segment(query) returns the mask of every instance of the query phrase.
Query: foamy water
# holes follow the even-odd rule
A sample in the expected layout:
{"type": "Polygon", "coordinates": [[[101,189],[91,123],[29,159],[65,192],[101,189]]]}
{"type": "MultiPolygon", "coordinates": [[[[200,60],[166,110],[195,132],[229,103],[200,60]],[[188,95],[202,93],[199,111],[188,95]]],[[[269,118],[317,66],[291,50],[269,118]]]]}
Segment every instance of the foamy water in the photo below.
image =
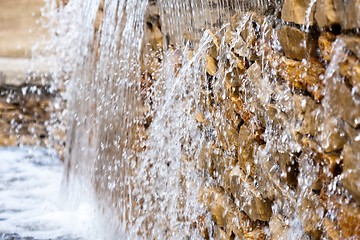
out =
{"type": "Polygon", "coordinates": [[[53,152],[40,148],[0,148],[0,239],[9,239],[5,234],[12,234],[16,233],[22,237],[31,237],[37,239],[104,239],[104,234],[100,232],[101,227],[97,224],[98,218],[98,214],[94,205],[89,200],[85,201],[77,198],[76,202],[69,202],[68,199],[69,190],[65,190],[62,183],[63,177],[63,167],[62,163],[53,152]]]}

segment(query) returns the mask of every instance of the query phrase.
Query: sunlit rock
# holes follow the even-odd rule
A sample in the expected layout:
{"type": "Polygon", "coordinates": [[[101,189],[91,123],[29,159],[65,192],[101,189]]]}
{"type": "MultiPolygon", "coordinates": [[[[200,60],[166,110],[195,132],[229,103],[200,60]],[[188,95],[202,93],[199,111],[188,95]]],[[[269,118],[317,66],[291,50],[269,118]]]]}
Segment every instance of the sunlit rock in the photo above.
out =
{"type": "Polygon", "coordinates": [[[344,185],[345,188],[349,190],[349,191],[357,202],[360,203],[360,188],[359,184],[360,178],[359,172],[360,160],[360,155],[359,153],[360,149],[360,145],[358,141],[353,140],[353,142],[350,146],[350,144],[345,145],[342,154],[344,167],[343,168],[343,177],[342,181],[344,185]]]}
{"type": "Polygon", "coordinates": [[[310,6],[311,0],[285,0],[281,11],[281,17],[284,21],[291,22],[298,24],[304,25],[308,24],[313,25],[314,21],[314,15],[315,9],[314,5],[310,10],[311,4],[310,6]]]}
{"type": "Polygon", "coordinates": [[[233,196],[239,203],[241,207],[253,221],[258,220],[265,221],[269,221],[272,214],[271,207],[271,202],[262,198],[255,187],[253,185],[243,171],[238,166],[232,169],[230,174],[231,182],[230,181],[231,188],[231,192],[233,196]]]}
{"type": "Polygon", "coordinates": [[[282,26],[278,31],[278,35],[279,41],[284,52],[286,57],[296,60],[301,60],[310,56],[314,56],[315,45],[314,39],[308,34],[294,27],[282,26]]]}

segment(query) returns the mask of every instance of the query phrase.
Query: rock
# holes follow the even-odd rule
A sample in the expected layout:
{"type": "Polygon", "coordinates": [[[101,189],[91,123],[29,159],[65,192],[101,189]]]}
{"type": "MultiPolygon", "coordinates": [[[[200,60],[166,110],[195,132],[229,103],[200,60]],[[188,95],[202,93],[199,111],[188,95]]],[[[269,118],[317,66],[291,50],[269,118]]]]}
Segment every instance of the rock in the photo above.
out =
{"type": "MultiPolygon", "coordinates": [[[[326,153],[342,149],[346,141],[346,136],[344,131],[341,125],[341,121],[333,117],[329,117],[325,116],[324,109],[322,105],[316,104],[313,100],[309,99],[303,99],[303,108],[305,111],[303,115],[298,115],[301,121],[300,131],[299,132],[304,135],[310,135],[314,137],[319,143],[322,148],[326,153]]],[[[295,111],[299,113],[299,103],[296,103],[295,111]]]]}
{"type": "Polygon", "coordinates": [[[196,113],[198,114],[195,114],[195,120],[200,123],[205,123],[206,121],[204,114],[200,113],[196,113]]]}
{"type": "MultiPolygon", "coordinates": [[[[321,233],[320,230],[320,220],[322,219],[323,215],[320,214],[325,212],[325,211],[322,206],[317,202],[319,201],[314,201],[314,199],[304,198],[303,198],[299,207],[296,209],[299,216],[300,222],[301,220],[303,230],[307,233],[311,234],[312,235],[314,239],[319,239],[321,233]]],[[[313,198],[315,197],[314,195],[313,198]]]]}
{"type": "Polygon", "coordinates": [[[319,142],[325,153],[341,150],[346,142],[346,136],[340,121],[334,117],[330,117],[325,120],[324,119],[323,124],[320,124],[320,125],[317,130],[318,130],[317,135],[315,135],[315,139],[319,142]]]}
{"type": "Polygon", "coordinates": [[[272,216],[269,222],[270,234],[271,239],[275,240],[280,239],[284,239],[284,237],[288,229],[288,227],[283,218],[280,214],[277,214],[272,216]]]}
{"type": "Polygon", "coordinates": [[[12,135],[8,136],[10,135],[0,135],[0,146],[15,146],[17,141],[17,140],[16,136],[12,135]]]}
{"type": "Polygon", "coordinates": [[[214,58],[208,55],[206,57],[206,72],[211,76],[215,76],[216,73],[218,69],[216,61],[214,58]]]}
{"type": "Polygon", "coordinates": [[[271,206],[271,202],[263,199],[257,190],[250,181],[247,180],[245,173],[241,170],[239,166],[235,166],[230,173],[230,184],[231,192],[234,198],[239,202],[238,207],[247,213],[247,214],[253,221],[258,220],[265,221],[269,221],[272,214],[271,206]]]}
{"type": "Polygon", "coordinates": [[[309,35],[298,29],[294,27],[286,26],[282,26],[277,32],[279,41],[283,51],[284,51],[286,57],[296,60],[301,60],[310,56],[315,56],[315,51],[316,47],[315,40],[309,35]],[[306,47],[303,45],[306,44],[306,47]]]}
{"type": "Polygon", "coordinates": [[[263,95],[263,91],[264,91],[268,90],[266,88],[267,86],[264,87],[262,83],[262,81],[264,81],[266,80],[262,78],[261,66],[256,62],[255,62],[248,68],[246,72],[248,77],[251,81],[252,82],[255,89],[254,89],[258,94],[259,96],[263,95]]]}
{"type": "Polygon", "coordinates": [[[342,234],[344,238],[349,239],[359,239],[360,237],[360,211],[359,207],[350,205],[342,205],[339,212],[338,217],[338,224],[342,234]]]}
{"type": "Polygon", "coordinates": [[[340,25],[345,11],[343,3],[341,0],[318,0],[316,3],[316,7],[315,18],[317,23],[319,27],[323,28],[324,27],[328,27],[334,25],[340,25]]]}
{"type": "Polygon", "coordinates": [[[334,240],[341,239],[342,237],[340,232],[336,225],[333,221],[326,217],[325,219],[324,217],[324,229],[327,236],[328,238],[329,236],[330,240],[334,240]]]}
{"type": "Polygon", "coordinates": [[[315,7],[314,5],[310,13],[309,10],[311,0],[285,0],[283,4],[281,13],[281,17],[284,21],[291,22],[302,25],[304,25],[308,24],[313,25],[314,21],[314,17],[315,7]],[[307,18],[308,15],[308,20],[307,18]]]}
{"type": "Polygon", "coordinates": [[[250,219],[247,215],[240,211],[238,209],[233,202],[230,197],[225,194],[220,188],[205,188],[202,192],[200,192],[201,196],[200,201],[204,203],[209,210],[213,219],[218,226],[225,228],[227,233],[233,232],[236,237],[242,239],[244,235],[250,232],[255,229],[255,225],[250,219]]]}
{"type": "Polygon", "coordinates": [[[214,237],[215,239],[224,240],[228,240],[231,238],[229,238],[227,233],[221,228],[219,226],[215,225],[214,228],[214,237]]]}
{"type": "Polygon", "coordinates": [[[228,193],[230,193],[230,172],[232,168],[236,165],[236,159],[230,156],[226,156],[226,155],[222,153],[216,154],[214,152],[218,152],[222,151],[219,149],[213,149],[212,153],[210,153],[211,164],[213,168],[213,170],[212,174],[214,178],[221,187],[228,193]]]}
{"type": "Polygon", "coordinates": [[[335,114],[340,117],[353,127],[356,128],[360,125],[360,105],[353,95],[350,89],[342,82],[337,80],[329,79],[327,85],[328,91],[326,95],[326,99],[327,103],[331,107],[331,111],[335,114]]]}
{"type": "Polygon", "coordinates": [[[95,21],[94,26],[95,31],[98,31],[99,30],[103,20],[104,16],[104,15],[103,11],[98,11],[98,13],[97,13],[95,21]]]}
{"type": "Polygon", "coordinates": [[[335,40],[336,40],[336,36],[333,33],[325,31],[323,32],[322,32],[318,39],[318,44],[322,58],[325,60],[329,62],[330,61],[332,57],[331,53],[332,49],[332,45],[335,40]]]}
{"type": "Polygon", "coordinates": [[[339,64],[340,68],[340,74],[345,77],[346,77],[350,84],[354,87],[354,91],[358,93],[360,92],[360,60],[357,58],[353,56],[349,55],[347,55],[343,61],[339,64]]]}
{"type": "Polygon", "coordinates": [[[319,27],[323,28],[326,27],[330,27],[335,25],[339,25],[345,29],[355,29],[360,27],[360,0],[351,0],[347,1],[337,0],[317,0],[316,6],[315,19],[319,27]]]}
{"type": "Polygon", "coordinates": [[[253,231],[244,235],[244,239],[247,240],[264,240],[266,239],[266,235],[262,229],[257,229],[253,231]]]}
{"type": "Polygon", "coordinates": [[[347,29],[353,29],[360,28],[360,0],[350,0],[344,2],[347,4],[345,10],[345,23],[343,23],[344,28],[347,29]]]}
{"type": "Polygon", "coordinates": [[[323,98],[324,92],[324,85],[320,79],[320,75],[324,74],[325,70],[323,66],[318,62],[314,60],[311,60],[307,63],[303,63],[299,61],[295,61],[290,59],[282,58],[279,63],[277,67],[277,72],[278,76],[289,82],[290,86],[299,89],[303,90],[307,90],[312,95],[315,100],[319,101],[323,98]]]}
{"type": "Polygon", "coordinates": [[[246,109],[245,109],[243,101],[240,97],[232,97],[230,98],[234,111],[238,114],[239,114],[244,121],[249,127],[252,131],[253,136],[256,141],[257,142],[261,144],[263,143],[263,139],[262,135],[264,131],[264,129],[261,125],[260,121],[258,119],[253,113],[246,109]]]}
{"type": "Polygon", "coordinates": [[[341,35],[341,36],[337,38],[344,42],[346,48],[352,52],[359,60],[360,58],[360,37],[357,35],[341,35]]]}
{"type": "Polygon", "coordinates": [[[352,195],[355,200],[360,204],[360,148],[360,142],[356,142],[356,143],[349,145],[351,144],[346,144],[342,152],[343,164],[343,175],[342,182],[344,186],[352,195]]]}
{"type": "Polygon", "coordinates": [[[254,152],[258,144],[256,142],[253,138],[250,130],[247,125],[246,126],[245,124],[241,126],[239,134],[238,155],[238,162],[240,166],[247,174],[251,176],[255,176],[257,171],[257,167],[255,163],[254,162],[254,152]]]}

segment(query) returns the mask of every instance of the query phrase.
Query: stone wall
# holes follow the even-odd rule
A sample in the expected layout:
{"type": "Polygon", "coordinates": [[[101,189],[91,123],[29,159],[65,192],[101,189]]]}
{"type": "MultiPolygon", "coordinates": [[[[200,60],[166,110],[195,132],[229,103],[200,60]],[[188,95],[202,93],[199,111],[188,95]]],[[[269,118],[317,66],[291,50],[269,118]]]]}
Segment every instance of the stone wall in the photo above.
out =
{"type": "MultiPolygon", "coordinates": [[[[225,239],[263,239],[267,236],[273,239],[360,239],[360,191],[359,187],[360,145],[360,98],[359,92],[360,70],[360,2],[356,0],[346,1],[308,1],[286,0],[277,6],[272,15],[263,15],[255,9],[232,15],[230,26],[221,31],[214,27],[210,33],[213,39],[206,56],[207,77],[202,88],[209,90],[204,95],[204,111],[194,115],[201,129],[215,132],[216,138],[208,137],[211,147],[204,147],[199,166],[200,170],[207,172],[217,184],[203,189],[199,195],[211,214],[214,226],[202,229],[204,238],[225,239]],[[215,89],[222,91],[223,95],[219,96],[215,89]],[[296,233],[296,224],[302,231],[296,233]]],[[[162,48],[161,21],[154,25],[151,21],[157,17],[149,17],[149,45],[162,48]]],[[[153,65],[145,64],[145,70],[157,81],[153,65]]],[[[185,36],[192,45],[196,47],[197,41],[185,36]]]]}
{"type": "MultiPolygon", "coordinates": [[[[99,71],[115,75],[130,53],[110,51],[106,48],[90,48],[80,69],[74,67],[78,86],[84,88],[85,98],[92,94],[95,86],[99,88],[93,99],[75,99],[68,147],[69,157],[67,164],[69,172],[89,176],[103,208],[124,231],[134,231],[145,238],[171,238],[179,234],[184,238],[192,234],[195,228],[203,239],[341,239],[360,237],[359,180],[358,176],[360,155],[359,134],[360,115],[359,88],[360,73],[359,46],[359,0],[340,1],[334,0],[300,1],[296,0],[274,1],[253,1],[235,7],[237,1],[203,1],[200,15],[198,1],[159,1],[149,1],[149,10],[146,15],[144,43],[142,47],[140,84],[142,105],[126,104],[125,91],[132,96],[139,93],[121,82],[127,75],[116,78],[105,74],[103,80],[87,70],[97,67],[99,71]],[[172,109],[156,109],[154,100],[166,91],[159,82],[177,84],[184,79],[183,88],[175,90],[160,101],[184,101],[184,105],[168,104],[172,109]],[[192,124],[188,115],[197,122],[197,128],[204,138],[200,145],[193,144],[186,124],[192,124]],[[164,115],[154,128],[165,133],[154,138],[157,142],[149,142],[151,128],[160,110],[164,115]],[[144,118],[128,118],[118,109],[144,110],[144,118]],[[193,194],[204,206],[207,213],[183,210],[194,203],[193,194]],[[181,157],[156,146],[180,148],[181,157]],[[199,182],[191,182],[191,173],[201,175],[199,182]],[[146,155],[150,147],[156,149],[152,159],[146,155]],[[192,192],[190,186],[201,184],[199,192],[192,192]],[[192,99],[192,89],[198,90],[199,99],[192,99]],[[102,53],[106,64],[97,65],[102,53]],[[196,221],[189,223],[193,214],[198,214],[196,221]],[[120,123],[126,120],[126,129],[120,123]],[[199,45],[201,35],[204,46],[199,45]],[[194,83],[188,89],[189,80],[194,83]],[[133,137],[124,140],[123,135],[133,137]]],[[[100,32],[92,43],[97,44],[103,40],[115,48],[125,50],[118,39],[119,33],[113,29],[115,16],[121,17],[120,32],[126,23],[135,19],[127,12],[116,15],[110,8],[107,29],[101,29],[101,19],[108,13],[101,3],[94,29],[100,32]]],[[[87,28],[90,21],[84,21],[87,28]]],[[[93,10],[94,6],[84,5],[93,10]]]]}

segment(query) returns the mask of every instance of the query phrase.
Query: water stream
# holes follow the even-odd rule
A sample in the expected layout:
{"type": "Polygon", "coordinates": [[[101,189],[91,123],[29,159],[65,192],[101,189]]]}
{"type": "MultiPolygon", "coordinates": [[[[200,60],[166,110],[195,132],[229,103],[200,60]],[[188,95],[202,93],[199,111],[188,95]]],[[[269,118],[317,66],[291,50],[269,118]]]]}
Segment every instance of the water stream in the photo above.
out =
{"type": "MultiPolygon", "coordinates": [[[[320,172],[320,163],[313,160],[315,151],[309,151],[297,141],[306,106],[318,104],[324,111],[323,117],[329,118],[333,115],[328,97],[314,103],[312,89],[297,90],[294,84],[285,84],[278,72],[291,61],[278,54],[281,48],[275,27],[279,1],[185,0],[132,1],[122,0],[72,0],[60,7],[55,1],[48,1],[44,11],[51,20],[52,38],[48,48],[56,55],[57,67],[54,74],[57,84],[64,84],[66,89],[63,94],[67,107],[62,120],[67,129],[64,167],[44,150],[20,149],[1,149],[0,189],[6,200],[0,207],[0,233],[15,233],[40,239],[192,239],[213,238],[218,228],[212,220],[219,209],[216,204],[226,202],[222,217],[230,215],[227,223],[219,230],[230,229],[230,236],[261,231],[268,236],[273,233],[267,224],[272,216],[284,216],[287,227],[281,232],[280,239],[309,239],[306,232],[309,224],[320,228],[319,223],[324,216],[333,217],[334,212],[326,212],[319,203],[318,189],[313,189],[320,174],[332,174],[320,172]],[[307,214],[309,207],[316,207],[313,215],[307,214]],[[231,216],[233,210],[238,209],[239,215],[231,216]],[[317,206],[307,206],[308,202],[315,202],[317,206]],[[223,200],[221,193],[229,197],[223,200]],[[65,193],[59,191],[64,186],[65,193]],[[19,184],[25,181],[30,185],[19,184]]],[[[336,73],[345,50],[340,40],[333,44],[333,58],[323,70],[322,78],[334,84],[342,81],[336,73]]],[[[300,61],[293,61],[291,66],[304,67],[304,78],[313,66],[310,57],[300,61]]],[[[312,0],[306,14],[306,24],[302,30],[308,34],[310,30],[310,15],[316,1],[312,0]]],[[[332,125],[318,124],[323,131],[317,140],[326,142],[332,125]]],[[[333,177],[329,185],[337,185],[340,177],[333,177]]],[[[336,186],[328,192],[335,193],[336,186]]],[[[329,87],[322,91],[331,92],[329,87]]],[[[311,134],[304,133],[304,139],[311,134]]],[[[350,199],[346,192],[346,202],[350,199]]]]}

